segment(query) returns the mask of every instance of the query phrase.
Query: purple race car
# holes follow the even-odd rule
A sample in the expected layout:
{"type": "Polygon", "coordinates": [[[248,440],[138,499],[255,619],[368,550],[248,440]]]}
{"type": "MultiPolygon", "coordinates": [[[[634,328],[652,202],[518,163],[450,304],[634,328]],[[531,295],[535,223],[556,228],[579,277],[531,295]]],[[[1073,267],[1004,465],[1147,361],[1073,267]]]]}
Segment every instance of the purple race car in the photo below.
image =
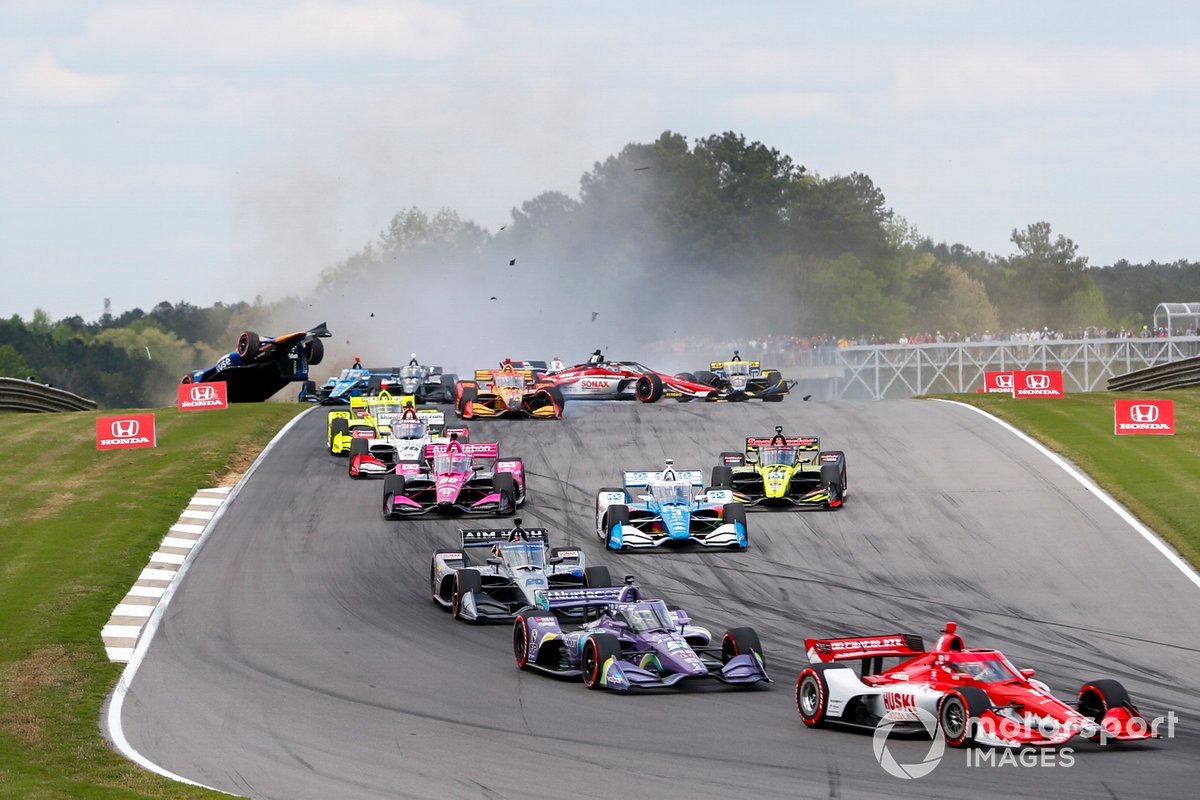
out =
{"type": "Polygon", "coordinates": [[[636,585],[619,587],[546,590],[539,598],[539,607],[522,609],[515,618],[513,646],[518,668],[541,671],[560,678],[581,675],[587,688],[623,690],[672,686],[684,680],[710,678],[728,684],[752,684],[769,681],[758,636],[751,628],[734,628],[723,634],[718,647],[707,629],[694,625],[684,610],[669,610],[663,600],[642,599],[636,585]],[[564,634],[555,612],[580,608],[600,608],[600,617],[564,634]]]}
{"type": "Polygon", "coordinates": [[[433,513],[504,516],[511,514],[526,501],[526,491],[523,464],[520,458],[499,459],[497,443],[463,443],[453,434],[450,442],[426,445],[422,460],[402,460],[396,465],[394,473],[386,475],[384,481],[383,514],[388,520],[433,513]]]}

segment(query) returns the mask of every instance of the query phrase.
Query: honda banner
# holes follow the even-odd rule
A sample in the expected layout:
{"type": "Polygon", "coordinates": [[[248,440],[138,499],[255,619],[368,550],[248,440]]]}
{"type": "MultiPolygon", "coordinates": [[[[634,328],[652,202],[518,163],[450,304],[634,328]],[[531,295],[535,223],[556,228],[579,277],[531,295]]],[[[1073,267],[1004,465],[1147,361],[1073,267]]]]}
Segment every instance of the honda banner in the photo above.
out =
{"type": "Polygon", "coordinates": [[[1061,370],[1042,370],[1040,371],[1014,371],[1013,376],[1013,397],[1018,398],[1047,397],[1064,398],[1063,381],[1061,370]]]}
{"type": "Polygon", "coordinates": [[[1115,400],[1114,413],[1114,434],[1125,434],[1174,435],[1175,429],[1173,400],[1115,400]]]}
{"type": "Polygon", "coordinates": [[[135,414],[121,417],[99,417],[96,421],[96,450],[151,448],[156,446],[155,419],[154,414],[135,414]]]}
{"type": "Polygon", "coordinates": [[[980,393],[1001,393],[1012,394],[1013,388],[1013,377],[1014,373],[1010,371],[989,371],[984,373],[985,383],[982,389],[976,390],[980,393]]]}
{"type": "Polygon", "coordinates": [[[183,384],[178,385],[178,410],[224,409],[228,407],[227,390],[226,381],[183,384]]]}

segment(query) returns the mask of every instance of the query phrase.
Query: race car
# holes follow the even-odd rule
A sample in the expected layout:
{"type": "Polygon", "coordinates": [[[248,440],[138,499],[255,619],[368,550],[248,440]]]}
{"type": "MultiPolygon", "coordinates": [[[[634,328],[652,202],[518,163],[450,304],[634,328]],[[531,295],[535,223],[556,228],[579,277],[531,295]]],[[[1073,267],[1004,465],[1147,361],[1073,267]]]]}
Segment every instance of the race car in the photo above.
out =
{"type": "Polygon", "coordinates": [[[760,361],[743,361],[736,349],[732,360],[720,362],[710,362],[708,369],[690,373],[680,373],[677,377],[713,387],[716,391],[716,399],[736,402],[751,399],[761,399],[766,402],[780,402],[796,382],[785,380],[777,370],[762,370],[760,361]]]}
{"type": "Polygon", "coordinates": [[[414,397],[417,404],[440,403],[447,404],[455,402],[456,396],[457,375],[450,373],[443,373],[442,367],[419,364],[415,353],[411,356],[409,364],[395,369],[394,377],[381,378],[382,388],[386,388],[391,392],[414,397]]]}
{"type": "Polygon", "coordinates": [[[455,405],[456,413],[464,419],[496,417],[562,419],[564,400],[560,388],[536,378],[537,373],[531,369],[517,369],[511,361],[505,361],[498,370],[476,370],[473,381],[458,382],[455,405]]]}
{"type": "Polygon", "coordinates": [[[947,745],[957,748],[975,743],[987,746],[1017,747],[1062,745],[1078,735],[1099,742],[1142,740],[1156,735],[1123,688],[1116,680],[1093,680],[1082,685],[1073,704],[1055,698],[1046,684],[1034,679],[1034,669],[1018,669],[996,649],[966,649],[955,623],[949,622],[931,651],[925,653],[922,637],[906,634],[805,641],[810,664],[798,674],[795,703],[803,723],[811,728],[831,723],[873,729],[881,722],[892,722],[896,731],[935,734],[938,727],[947,745]],[[894,666],[883,670],[884,659],[892,657],[903,659],[894,666]],[[847,661],[863,662],[861,675],[848,665],[847,661]]]}
{"type": "Polygon", "coordinates": [[[353,397],[378,394],[384,384],[400,382],[400,367],[365,367],[356,359],[354,366],[342,370],[338,376],[330,377],[320,388],[312,381],[305,382],[300,400],[327,405],[347,405],[353,397]]]}
{"type": "Polygon", "coordinates": [[[384,477],[383,514],[386,519],[400,519],[432,513],[505,516],[514,513],[526,500],[525,476],[521,458],[499,458],[497,443],[463,443],[453,436],[448,444],[430,444],[425,446],[424,461],[400,461],[393,472],[384,477]]]}
{"type": "Polygon", "coordinates": [[[676,398],[681,401],[718,399],[714,388],[683,377],[657,372],[637,362],[608,360],[597,349],[587,362],[545,376],[547,381],[558,388],[566,400],[582,399],[589,400],[638,400],[645,403],[653,403],[664,397],[676,398]]]}
{"type": "Polygon", "coordinates": [[[602,488],[597,495],[596,514],[596,532],[607,548],[613,550],[643,549],[692,543],[708,547],[720,547],[743,550],[749,546],[744,504],[737,502],[730,488],[712,487],[697,493],[704,477],[700,470],[675,470],[672,460],[666,459],[664,470],[624,472],[622,488],[602,488]],[[640,489],[646,494],[633,494],[640,489]]]}
{"type": "Polygon", "coordinates": [[[513,650],[518,667],[560,677],[582,679],[587,688],[619,690],[675,686],[683,681],[709,679],[732,685],[750,685],[769,681],[761,645],[755,630],[745,627],[732,629],[723,634],[718,645],[708,630],[693,623],[684,610],[669,610],[664,600],[643,599],[637,586],[629,584],[619,587],[552,590],[541,592],[537,606],[520,611],[514,621],[513,650]],[[556,614],[579,608],[599,610],[599,617],[565,633],[556,614]]]}
{"type": "Polygon", "coordinates": [[[413,398],[394,397],[385,390],[377,394],[352,396],[349,402],[349,409],[337,409],[327,413],[327,445],[332,455],[349,455],[354,439],[377,439],[381,434],[386,434],[392,421],[400,419],[407,408],[412,406],[413,398]]]}
{"type": "Polygon", "coordinates": [[[735,499],[749,508],[808,508],[839,509],[847,499],[847,471],[845,455],[842,451],[821,451],[819,438],[814,436],[786,437],[777,425],[773,437],[748,437],[745,441],[745,453],[723,452],[719,458],[721,462],[711,470],[712,486],[731,489],[735,499]]]}
{"type": "Polygon", "coordinates": [[[192,371],[182,377],[180,384],[224,381],[227,385],[228,400],[232,403],[265,401],[289,383],[297,381],[307,382],[309,367],[320,364],[324,354],[322,339],[332,335],[324,322],[313,328],[276,337],[265,337],[251,331],[241,332],[235,350],[225,355],[212,367],[192,371]]]}
{"type": "Polygon", "coordinates": [[[426,444],[448,444],[452,436],[462,443],[468,440],[468,428],[445,428],[445,412],[432,408],[417,408],[407,404],[398,420],[386,416],[378,423],[376,436],[370,438],[352,437],[350,443],[348,473],[351,478],[380,477],[393,472],[400,461],[419,461],[424,457],[426,444]]]}
{"type": "Polygon", "coordinates": [[[539,592],[549,589],[612,586],[611,576],[606,565],[587,566],[584,552],[576,548],[549,548],[546,528],[523,528],[518,517],[512,529],[460,529],[461,547],[458,551],[440,552],[433,554],[431,568],[431,593],[434,602],[451,610],[455,618],[466,621],[512,620],[520,609],[533,605],[539,592]],[[484,549],[484,559],[472,552],[484,549]]]}

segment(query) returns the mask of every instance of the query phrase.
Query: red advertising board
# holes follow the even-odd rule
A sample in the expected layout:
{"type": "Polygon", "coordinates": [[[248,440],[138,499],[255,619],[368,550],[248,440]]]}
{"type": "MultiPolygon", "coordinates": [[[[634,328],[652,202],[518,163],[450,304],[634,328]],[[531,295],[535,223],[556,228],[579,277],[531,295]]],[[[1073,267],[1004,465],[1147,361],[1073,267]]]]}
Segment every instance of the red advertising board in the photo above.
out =
{"type": "Polygon", "coordinates": [[[1011,394],[1013,390],[1013,372],[1009,371],[989,371],[984,373],[985,382],[983,388],[978,390],[979,393],[1002,393],[1011,394]]]}
{"type": "Polygon", "coordinates": [[[1175,429],[1173,400],[1115,400],[1114,411],[1114,434],[1174,435],[1175,429]]]}
{"type": "Polygon", "coordinates": [[[1013,371],[1013,397],[1018,398],[1051,397],[1060,398],[1064,397],[1063,382],[1061,370],[1030,370],[1026,371],[1013,371]]]}
{"type": "Polygon", "coordinates": [[[133,414],[124,416],[99,417],[96,421],[96,450],[151,448],[156,446],[155,418],[153,414],[133,414]]]}
{"type": "Polygon", "coordinates": [[[214,382],[179,384],[178,389],[178,410],[190,410],[223,409],[228,407],[227,385],[224,381],[214,382]]]}

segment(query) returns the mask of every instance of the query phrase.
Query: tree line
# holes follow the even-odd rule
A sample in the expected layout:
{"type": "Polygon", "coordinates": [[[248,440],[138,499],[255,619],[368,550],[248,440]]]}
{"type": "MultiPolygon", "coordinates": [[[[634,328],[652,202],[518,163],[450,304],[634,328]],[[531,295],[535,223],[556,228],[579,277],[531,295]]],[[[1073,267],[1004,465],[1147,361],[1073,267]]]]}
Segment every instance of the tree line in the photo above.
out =
{"type": "MultiPolygon", "coordinates": [[[[1012,252],[1001,256],[927,238],[888,206],[883,191],[864,173],[824,177],[775,149],[731,132],[693,140],[668,130],[651,143],[631,143],[581,176],[577,196],[548,191],[512,209],[510,223],[492,233],[448,208],[431,213],[414,207],[398,212],[374,240],[322,273],[310,298],[199,307],[180,301],[86,322],[77,316],[53,322],[41,310],[30,320],[0,320],[0,374],[35,378],[92,397],[106,407],[159,403],[184,371],[213,363],[242,329],[258,327],[265,318],[290,318],[335,297],[389,296],[423,309],[452,301],[468,316],[504,310],[515,320],[537,319],[552,332],[619,310],[621,330],[635,341],[651,342],[671,333],[672,326],[719,335],[772,332],[784,336],[892,337],[917,330],[973,331],[1027,328],[1139,327],[1148,323],[1159,301],[1200,301],[1200,262],[1089,265],[1074,242],[1041,220],[1012,230],[1012,252]]],[[[415,316],[407,324],[436,325],[436,316],[415,316]]],[[[287,329],[314,324],[307,311],[287,329]]]]}

